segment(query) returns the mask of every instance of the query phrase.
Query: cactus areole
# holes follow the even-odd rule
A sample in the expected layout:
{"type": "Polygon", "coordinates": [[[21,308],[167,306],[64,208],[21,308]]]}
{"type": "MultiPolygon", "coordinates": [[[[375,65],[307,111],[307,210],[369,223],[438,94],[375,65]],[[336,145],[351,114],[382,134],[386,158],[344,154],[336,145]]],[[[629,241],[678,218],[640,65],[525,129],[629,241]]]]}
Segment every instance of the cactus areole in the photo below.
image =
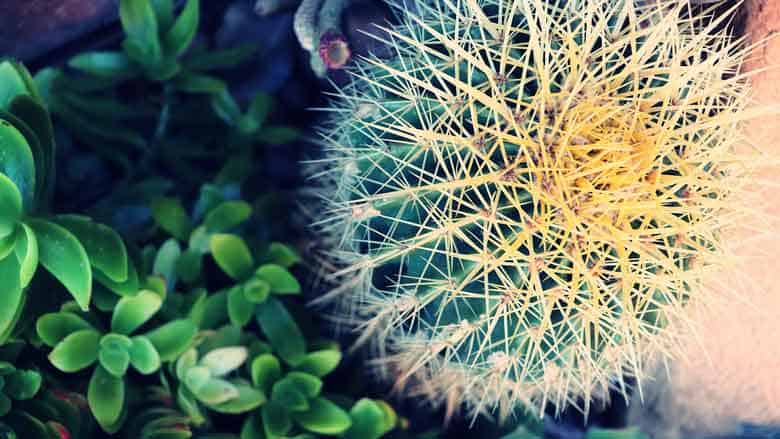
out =
{"type": "Polygon", "coordinates": [[[722,232],[748,214],[739,202],[755,160],[734,152],[743,139],[739,123],[749,117],[747,83],[737,70],[747,50],[721,30],[727,17],[689,10],[686,2],[663,2],[642,7],[624,1],[434,0],[401,10],[401,24],[379,36],[395,53],[391,59],[368,58],[353,68],[357,80],[341,90],[322,129],[325,157],[311,162],[314,191],[327,205],[317,213],[315,228],[326,244],[337,289],[325,297],[336,300],[338,314],[375,346],[376,362],[412,395],[427,397],[433,403],[505,416],[518,407],[559,410],[573,405],[586,413],[593,399],[605,398],[613,387],[627,392],[626,376],[641,379],[649,356],[673,354],[677,336],[666,324],[681,319],[688,300],[711,293],[701,285],[710,272],[722,269],[730,254],[722,232]]]}

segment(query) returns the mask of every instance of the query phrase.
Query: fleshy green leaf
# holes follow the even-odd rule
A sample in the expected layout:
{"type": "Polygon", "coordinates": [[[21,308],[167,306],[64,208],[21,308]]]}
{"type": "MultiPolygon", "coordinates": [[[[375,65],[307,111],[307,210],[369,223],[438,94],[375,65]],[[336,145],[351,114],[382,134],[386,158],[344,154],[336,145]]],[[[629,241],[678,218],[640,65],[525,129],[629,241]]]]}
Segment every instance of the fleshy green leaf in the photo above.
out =
{"type": "Polygon", "coordinates": [[[36,271],[38,264],[38,249],[37,240],[34,233],[30,227],[20,222],[20,228],[16,241],[14,251],[20,265],[20,270],[19,274],[20,282],[22,288],[26,287],[31,281],[36,271]]]}
{"type": "Polygon", "coordinates": [[[247,299],[241,286],[235,286],[228,291],[228,314],[231,322],[235,325],[243,327],[250,321],[254,312],[254,303],[247,299]]]}
{"type": "Polygon", "coordinates": [[[20,266],[16,258],[12,256],[8,256],[0,261],[0,295],[0,334],[4,335],[10,332],[18,319],[19,309],[23,304],[23,291],[20,282],[20,266]]]}
{"type": "Polygon", "coordinates": [[[151,3],[156,15],[159,27],[162,31],[168,30],[173,23],[174,13],[174,5],[173,0],[151,0],[151,3]]]}
{"type": "Polygon", "coordinates": [[[147,290],[143,290],[135,296],[125,296],[117,303],[112,316],[111,325],[112,331],[121,334],[130,334],[147,321],[159,310],[162,304],[162,299],[157,293],[147,290]]]}
{"type": "Polygon", "coordinates": [[[204,220],[204,224],[209,232],[214,233],[220,233],[232,229],[245,221],[251,216],[252,210],[251,206],[247,203],[243,201],[226,201],[209,211],[204,220]]]}
{"type": "Polygon", "coordinates": [[[83,246],[89,258],[91,265],[115,282],[123,282],[127,280],[128,274],[128,257],[124,243],[119,235],[109,227],[93,221],[89,217],[74,215],[62,215],[55,217],[55,222],[70,231],[79,241],[83,246]]]}
{"type": "Polygon", "coordinates": [[[101,366],[95,368],[90,380],[88,388],[88,400],[89,406],[95,418],[103,429],[110,433],[116,431],[122,414],[125,402],[125,384],[123,378],[118,378],[112,375],[101,366]]]}
{"type": "Polygon", "coordinates": [[[352,422],[348,413],[330,401],[322,397],[318,397],[310,401],[310,408],[305,412],[293,413],[292,416],[295,421],[305,429],[315,433],[326,435],[338,435],[343,433],[351,427],[352,422]]]}
{"type": "Polygon", "coordinates": [[[188,0],[181,13],[176,19],[172,27],[166,34],[164,38],[164,46],[168,55],[178,56],[182,54],[190,45],[198,29],[199,15],[199,0],[188,0]]]}
{"type": "Polygon", "coordinates": [[[183,73],[178,75],[174,81],[174,86],[179,90],[184,92],[195,93],[215,94],[224,92],[227,88],[225,82],[217,78],[206,75],[191,73],[183,73]]]}
{"type": "Polygon", "coordinates": [[[235,414],[244,413],[254,409],[266,402],[266,397],[264,393],[245,384],[240,384],[235,386],[238,390],[238,396],[223,403],[211,406],[210,408],[215,411],[220,413],[235,414]]]}
{"type": "Polygon", "coordinates": [[[73,68],[90,74],[96,76],[108,78],[125,78],[134,76],[138,70],[136,66],[124,53],[115,51],[100,51],[98,52],[87,52],[79,54],[69,60],[68,65],[73,68]]]}
{"type": "Polygon", "coordinates": [[[255,129],[253,131],[262,126],[265,122],[270,111],[273,106],[273,99],[270,95],[263,93],[258,93],[252,100],[249,106],[246,116],[248,118],[255,129]]]}
{"type": "MultiPolygon", "coordinates": [[[[0,158],[0,172],[13,182],[21,197],[22,210],[29,212],[33,207],[36,180],[34,159],[32,151],[27,141],[19,130],[4,119],[0,119],[0,158]]],[[[10,203],[16,203],[12,200],[6,200],[7,207],[12,207],[10,203]]],[[[9,193],[10,188],[5,188],[4,192],[9,193]]],[[[3,197],[13,197],[12,193],[3,197]]]]}
{"type": "Polygon", "coordinates": [[[270,438],[286,436],[293,427],[292,421],[289,414],[285,409],[277,404],[271,402],[264,405],[261,409],[261,414],[263,426],[266,436],[270,438]]]}
{"type": "Polygon", "coordinates": [[[97,359],[99,351],[99,342],[102,335],[93,329],[83,329],[72,333],[67,336],[55,346],[54,350],[49,355],[49,359],[53,365],[63,372],[74,372],[82,369],[94,363],[97,359]]]}
{"type": "Polygon", "coordinates": [[[181,254],[181,248],[179,242],[172,238],[170,238],[163,243],[157,253],[154,261],[152,270],[153,274],[158,275],[165,279],[166,284],[168,288],[172,289],[176,282],[177,267],[181,254]]]}
{"type": "Polygon", "coordinates": [[[378,439],[394,428],[395,424],[397,418],[388,414],[379,404],[367,398],[363,398],[354,404],[350,411],[350,416],[353,423],[345,435],[345,439],[378,439]]]}
{"type": "Polygon", "coordinates": [[[246,361],[248,354],[247,348],[240,346],[231,346],[213,350],[204,355],[199,362],[200,365],[208,368],[212,376],[219,377],[223,376],[238,368],[246,361]]]}
{"type": "Polygon", "coordinates": [[[256,319],[262,330],[275,350],[284,361],[293,366],[298,365],[304,358],[306,351],[306,347],[305,340],[301,331],[282,303],[276,299],[271,298],[256,306],[256,319]]]}
{"type": "Polygon", "coordinates": [[[265,281],[270,285],[272,294],[299,294],[301,290],[301,286],[295,277],[285,268],[279,265],[273,264],[265,264],[256,269],[255,276],[265,281]]]}
{"type": "Polygon", "coordinates": [[[253,384],[258,388],[267,392],[276,381],[281,378],[281,366],[278,359],[271,354],[261,354],[254,359],[251,365],[251,376],[253,384]]]}
{"type": "Polygon", "coordinates": [[[132,338],[132,345],[129,350],[130,358],[130,362],[136,370],[143,374],[147,375],[157,371],[160,367],[161,361],[158,353],[154,346],[148,338],[144,336],[137,336],[132,338]]]}
{"type": "Polygon", "coordinates": [[[31,93],[22,76],[18,70],[16,63],[9,61],[0,62],[0,84],[3,84],[0,88],[0,109],[5,109],[16,96],[31,93]]]}
{"type": "Polygon", "coordinates": [[[9,178],[0,172],[0,238],[6,237],[15,232],[17,223],[21,217],[22,213],[22,197],[14,182],[9,178]]]}
{"type": "Polygon", "coordinates": [[[160,357],[161,361],[172,361],[188,349],[197,331],[195,325],[188,319],[178,319],[170,322],[144,335],[152,342],[160,357]]]}
{"type": "Polygon", "coordinates": [[[202,255],[198,252],[192,250],[192,249],[188,249],[182,252],[176,263],[176,273],[185,283],[192,283],[197,280],[200,275],[202,268],[202,255]]]}
{"type": "Polygon", "coordinates": [[[329,349],[307,353],[301,362],[295,369],[311,374],[318,377],[323,377],[335,369],[341,361],[342,356],[340,351],[329,349]]]}
{"type": "Polygon", "coordinates": [[[284,379],[293,383],[294,383],[297,389],[308,398],[313,398],[319,395],[322,387],[322,381],[316,376],[302,372],[294,371],[287,374],[284,379]]]}
{"type": "Polygon", "coordinates": [[[189,216],[178,199],[163,197],[156,197],[151,204],[152,214],[155,221],[161,228],[177,239],[182,241],[186,241],[191,231],[192,227],[189,216]]]}
{"type": "Polygon", "coordinates": [[[128,258],[127,261],[128,265],[127,266],[128,275],[126,280],[122,282],[115,282],[99,271],[94,271],[93,274],[96,280],[102,285],[114,293],[121,296],[127,296],[136,294],[138,292],[140,285],[138,277],[138,274],[132,259],[128,258]]]}
{"type": "Polygon", "coordinates": [[[210,378],[202,385],[196,389],[191,388],[194,395],[203,403],[211,406],[224,403],[233,399],[239,397],[239,391],[237,387],[231,383],[225,380],[217,378],[210,378]]]}
{"type": "Polygon", "coordinates": [[[228,234],[214,234],[209,241],[209,247],[212,255],[218,266],[227,274],[234,279],[240,280],[246,277],[251,271],[254,265],[254,261],[249,249],[243,239],[236,235],[228,234]]]}
{"type": "Polygon", "coordinates": [[[38,372],[30,370],[17,370],[9,376],[4,377],[5,381],[3,392],[16,400],[27,400],[32,398],[40,389],[42,378],[38,372]]]}
{"type": "MultiPolygon", "coordinates": [[[[246,299],[253,304],[265,302],[269,296],[271,289],[270,284],[264,280],[255,278],[245,282],[241,289],[246,299]]],[[[253,310],[252,306],[249,310],[253,310]]]]}
{"type": "Polygon", "coordinates": [[[228,90],[222,91],[224,92],[212,94],[210,100],[211,106],[217,116],[230,126],[235,125],[241,116],[240,108],[228,90]]]}
{"type": "Polygon", "coordinates": [[[32,96],[22,95],[13,99],[9,108],[14,117],[20,119],[15,125],[26,138],[33,154],[35,170],[35,183],[36,201],[40,203],[49,201],[53,188],[54,171],[54,150],[55,146],[54,131],[50,115],[39,99],[32,96]],[[24,128],[29,129],[29,133],[25,132],[24,128]]]}
{"type": "Polygon", "coordinates": [[[43,220],[30,220],[26,223],[34,230],[38,241],[39,261],[50,273],[62,283],[74,298],[83,311],[88,309],[91,294],[92,278],[92,273],[87,253],[84,248],[75,236],[64,228],[56,224],[43,220]]]}
{"type": "Polygon", "coordinates": [[[77,315],[69,312],[57,312],[45,314],[39,318],[36,323],[36,331],[41,340],[49,346],[53,347],[70,334],[80,330],[95,329],[88,322],[77,315]]]}
{"type": "Polygon", "coordinates": [[[127,37],[123,45],[128,55],[138,62],[146,66],[153,66],[159,63],[161,56],[161,50],[158,32],[158,25],[156,15],[149,0],[120,0],[120,8],[119,12],[121,23],[127,37]]]}
{"type": "Polygon", "coordinates": [[[285,408],[286,410],[294,412],[301,412],[309,409],[309,402],[306,396],[294,381],[283,379],[276,382],[272,387],[271,399],[275,403],[285,408]]]}
{"type": "Polygon", "coordinates": [[[110,374],[120,378],[124,376],[129,366],[130,358],[129,354],[126,348],[116,343],[101,343],[98,358],[101,366],[107,370],[110,374]]]}
{"type": "Polygon", "coordinates": [[[273,263],[288,268],[300,262],[301,258],[295,250],[289,246],[278,242],[274,242],[270,244],[268,251],[268,256],[273,263]]]}

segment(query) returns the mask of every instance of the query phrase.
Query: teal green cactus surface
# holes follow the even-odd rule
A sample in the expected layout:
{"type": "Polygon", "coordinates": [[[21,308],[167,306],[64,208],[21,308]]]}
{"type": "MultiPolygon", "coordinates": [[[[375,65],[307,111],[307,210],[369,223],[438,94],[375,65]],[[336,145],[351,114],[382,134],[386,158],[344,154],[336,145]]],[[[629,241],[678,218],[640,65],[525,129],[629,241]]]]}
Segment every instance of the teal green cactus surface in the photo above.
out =
{"type": "Polygon", "coordinates": [[[641,380],[649,357],[673,355],[679,337],[666,323],[685,320],[684,307],[692,296],[706,301],[709,293],[702,283],[712,271],[728,269],[733,256],[721,232],[753,214],[743,190],[756,164],[756,157],[735,152],[743,137],[738,124],[755,114],[745,110],[749,98],[744,76],[736,73],[747,50],[721,30],[724,18],[707,10],[697,16],[681,2],[642,8],[625,1],[444,0],[398,4],[402,22],[378,37],[395,52],[390,59],[370,57],[354,68],[355,82],[340,90],[329,121],[321,130],[325,156],[311,162],[312,192],[326,203],[311,209],[316,235],[324,238],[324,265],[336,287],[320,301],[337,301],[337,319],[361,332],[358,342],[372,340],[379,370],[391,374],[408,393],[448,407],[450,413],[463,405],[474,413],[497,411],[502,418],[518,406],[559,411],[572,404],[587,413],[593,399],[607,398],[611,388],[627,393],[626,375],[641,380]]]}

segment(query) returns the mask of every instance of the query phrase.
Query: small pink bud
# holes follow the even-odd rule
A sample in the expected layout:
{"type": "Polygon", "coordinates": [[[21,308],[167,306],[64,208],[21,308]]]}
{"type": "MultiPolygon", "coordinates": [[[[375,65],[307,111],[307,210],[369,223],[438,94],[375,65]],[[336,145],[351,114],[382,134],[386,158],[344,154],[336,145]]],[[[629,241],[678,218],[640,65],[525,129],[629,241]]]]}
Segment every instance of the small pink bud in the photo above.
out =
{"type": "Polygon", "coordinates": [[[319,47],[319,55],[328,69],[335,70],[344,67],[351,57],[351,52],[344,35],[334,30],[328,30],[321,36],[319,47]]]}

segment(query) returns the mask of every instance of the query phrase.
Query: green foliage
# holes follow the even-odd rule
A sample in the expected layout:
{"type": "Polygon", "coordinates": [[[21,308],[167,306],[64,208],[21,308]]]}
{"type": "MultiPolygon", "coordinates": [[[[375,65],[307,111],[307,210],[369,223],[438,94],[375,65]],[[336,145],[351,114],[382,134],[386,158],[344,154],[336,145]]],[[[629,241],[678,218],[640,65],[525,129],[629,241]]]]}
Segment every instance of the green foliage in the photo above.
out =
{"type": "MultiPolygon", "coordinates": [[[[76,141],[91,148],[125,177],[123,182],[128,186],[142,178],[164,174],[197,187],[209,178],[215,162],[219,166],[227,157],[240,156],[249,163],[258,153],[256,145],[288,143],[298,137],[298,130],[285,126],[268,124],[266,120],[272,105],[272,98],[264,94],[257,95],[244,113],[231,95],[226,83],[217,76],[220,70],[232,68],[252,57],[255,49],[250,46],[213,50],[195,42],[200,20],[200,0],[187,0],[176,16],[171,0],[122,0],[118,3],[124,38],[120,50],[87,52],[73,56],[65,69],[47,68],[38,73],[35,79],[45,91],[46,101],[51,111],[76,141]]],[[[153,204],[155,215],[162,215],[161,210],[176,208],[162,199],[153,204]]],[[[177,217],[167,215],[172,227],[182,227],[177,217]]]]}

